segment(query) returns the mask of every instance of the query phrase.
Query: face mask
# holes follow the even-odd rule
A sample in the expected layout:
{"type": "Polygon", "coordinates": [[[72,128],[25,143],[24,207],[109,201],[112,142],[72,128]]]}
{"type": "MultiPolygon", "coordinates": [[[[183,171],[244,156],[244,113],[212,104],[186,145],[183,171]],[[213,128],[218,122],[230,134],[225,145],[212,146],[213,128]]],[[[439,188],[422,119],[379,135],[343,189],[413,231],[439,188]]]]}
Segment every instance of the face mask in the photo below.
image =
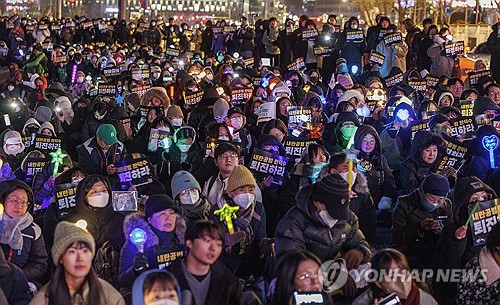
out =
{"type": "Polygon", "coordinates": [[[291,81],[292,87],[297,87],[299,83],[299,80],[298,79],[294,79],[292,80],[291,81]]]}
{"type": "Polygon", "coordinates": [[[8,145],[10,146],[8,148],[5,144],[4,146],[4,150],[8,155],[12,155],[15,156],[23,151],[23,146],[22,148],[21,144],[16,144],[12,145],[8,145]]]}
{"type": "Polygon", "coordinates": [[[370,112],[370,108],[369,110],[368,106],[364,105],[363,107],[359,108],[356,109],[356,113],[360,116],[365,117],[369,117],[371,113],[370,112]]]}
{"type": "Polygon", "coordinates": [[[75,63],[78,65],[79,65],[83,62],[81,61],[76,61],[75,63]]]}
{"type": "Polygon", "coordinates": [[[102,120],[104,118],[105,114],[101,115],[100,116],[99,112],[96,111],[94,114],[95,118],[98,120],[102,120]]]}
{"type": "Polygon", "coordinates": [[[237,130],[241,128],[243,124],[243,118],[241,117],[237,117],[239,118],[233,118],[231,119],[231,123],[232,127],[233,127],[237,130]]]}
{"type": "Polygon", "coordinates": [[[317,83],[319,81],[319,77],[310,77],[310,82],[313,83],[317,83]]]}
{"type": "Polygon", "coordinates": [[[24,130],[26,130],[26,134],[29,135],[33,133],[37,133],[37,132],[39,128],[38,128],[35,126],[31,127],[28,127],[24,130]]]}
{"type": "Polygon", "coordinates": [[[179,305],[179,303],[173,300],[169,299],[162,299],[160,300],[155,301],[151,303],[149,304],[151,305],[179,305]]]}
{"type": "Polygon", "coordinates": [[[451,132],[451,131],[450,127],[446,126],[436,126],[434,129],[437,134],[445,134],[449,136],[450,136],[451,132]]]}
{"type": "Polygon", "coordinates": [[[330,216],[330,214],[326,211],[321,211],[320,210],[319,215],[324,224],[328,226],[331,229],[336,224],[338,220],[330,216]]]}
{"type": "Polygon", "coordinates": [[[191,205],[197,203],[199,199],[199,192],[196,192],[196,194],[191,194],[191,192],[189,198],[179,197],[182,204],[191,205]]]}
{"type": "Polygon", "coordinates": [[[11,85],[8,86],[8,91],[13,91],[15,87],[11,85]]]}
{"type": "Polygon", "coordinates": [[[107,193],[97,193],[92,196],[87,198],[88,203],[90,206],[99,208],[106,207],[108,203],[109,199],[109,194],[107,193]]]}
{"type": "Polygon", "coordinates": [[[218,123],[223,123],[226,117],[227,116],[216,116],[215,119],[218,123]]]}
{"type": "Polygon", "coordinates": [[[188,152],[191,146],[191,144],[177,144],[178,147],[181,152],[184,153],[188,152]]]}
{"type": "Polygon", "coordinates": [[[80,183],[79,182],[83,180],[83,177],[74,177],[73,179],[72,177],[72,181],[71,183],[76,186],[80,183]]]}
{"type": "Polygon", "coordinates": [[[355,30],[358,29],[358,25],[357,24],[353,24],[352,23],[351,28],[355,30]]]}
{"type": "Polygon", "coordinates": [[[77,83],[83,83],[84,79],[82,76],[78,76],[80,77],[77,77],[77,83]]]}
{"type": "Polygon", "coordinates": [[[253,202],[255,201],[255,197],[253,194],[249,193],[245,193],[237,195],[233,198],[234,203],[238,206],[244,210],[248,209],[253,202]]]}
{"type": "Polygon", "coordinates": [[[133,80],[138,81],[142,80],[142,75],[139,73],[133,73],[135,74],[131,74],[133,75],[131,76],[133,80]]]}
{"type": "Polygon", "coordinates": [[[153,73],[152,76],[153,79],[155,80],[159,79],[160,75],[160,73],[153,73]]]}
{"type": "Polygon", "coordinates": [[[221,136],[217,139],[224,141],[230,141],[229,137],[227,136],[221,136]]]}
{"type": "MultiPolygon", "coordinates": [[[[348,172],[344,172],[346,173],[340,173],[340,175],[347,183],[348,181],[348,172]]],[[[356,180],[357,174],[357,172],[353,172],[352,175],[352,177],[351,188],[352,186],[356,180]]]]}
{"type": "Polygon", "coordinates": [[[347,126],[342,126],[340,130],[342,134],[342,137],[346,140],[350,140],[352,136],[353,136],[356,130],[355,126],[351,125],[347,126]]]}
{"type": "Polygon", "coordinates": [[[171,118],[171,123],[174,127],[178,127],[182,126],[183,122],[183,119],[181,118],[173,118],[172,120],[171,118]]]}

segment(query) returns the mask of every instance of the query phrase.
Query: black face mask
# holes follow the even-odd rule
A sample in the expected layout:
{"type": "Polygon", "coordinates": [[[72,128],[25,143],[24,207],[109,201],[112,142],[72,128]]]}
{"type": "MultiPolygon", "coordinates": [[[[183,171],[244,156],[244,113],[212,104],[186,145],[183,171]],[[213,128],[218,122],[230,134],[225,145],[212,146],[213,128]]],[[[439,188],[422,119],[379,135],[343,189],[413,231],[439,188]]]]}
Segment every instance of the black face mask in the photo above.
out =
{"type": "Polygon", "coordinates": [[[87,112],[87,108],[85,107],[79,107],[81,108],[76,108],[75,111],[75,113],[81,116],[84,116],[87,112]]]}
{"type": "Polygon", "coordinates": [[[311,84],[312,83],[317,83],[319,81],[319,77],[310,77],[311,84]]]}
{"type": "Polygon", "coordinates": [[[29,135],[34,134],[32,133],[36,133],[38,132],[38,128],[35,126],[31,127],[28,127],[24,130],[26,130],[26,134],[29,135]]]}
{"type": "Polygon", "coordinates": [[[292,87],[297,87],[299,83],[299,80],[298,79],[294,79],[292,80],[291,81],[292,87]]]}

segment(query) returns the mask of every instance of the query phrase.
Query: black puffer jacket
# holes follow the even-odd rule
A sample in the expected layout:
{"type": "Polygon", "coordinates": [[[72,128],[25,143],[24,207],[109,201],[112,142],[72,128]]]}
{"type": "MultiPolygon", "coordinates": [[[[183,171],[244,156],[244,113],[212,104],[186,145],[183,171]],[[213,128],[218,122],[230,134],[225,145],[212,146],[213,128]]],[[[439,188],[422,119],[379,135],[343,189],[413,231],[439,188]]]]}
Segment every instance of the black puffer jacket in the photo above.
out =
{"type": "Polygon", "coordinates": [[[285,254],[290,252],[302,250],[307,250],[315,254],[323,261],[333,259],[338,255],[346,252],[352,249],[359,249],[364,255],[363,263],[369,261],[371,254],[370,248],[363,234],[359,229],[359,224],[357,216],[351,212],[347,220],[339,220],[331,230],[323,223],[311,201],[313,185],[302,187],[296,197],[297,205],[288,212],[278,224],[275,238],[276,252],[278,260],[285,254]]]}

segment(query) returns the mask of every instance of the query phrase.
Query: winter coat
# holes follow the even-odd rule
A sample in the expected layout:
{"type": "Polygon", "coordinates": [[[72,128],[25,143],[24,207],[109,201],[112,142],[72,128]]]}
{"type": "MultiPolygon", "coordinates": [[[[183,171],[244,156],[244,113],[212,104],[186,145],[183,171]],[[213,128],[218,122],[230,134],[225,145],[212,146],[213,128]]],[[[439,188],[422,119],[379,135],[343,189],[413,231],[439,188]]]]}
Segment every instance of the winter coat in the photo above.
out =
{"type": "Polygon", "coordinates": [[[420,71],[425,69],[429,72],[432,62],[431,58],[427,55],[427,51],[429,47],[434,43],[425,32],[421,32],[416,34],[414,40],[413,38],[413,43],[412,48],[417,57],[417,70],[420,71]]]}
{"type": "Polygon", "coordinates": [[[491,60],[490,65],[491,73],[497,84],[500,83],[500,36],[498,33],[498,29],[500,26],[499,22],[492,26],[493,32],[489,36],[487,40],[487,44],[486,46],[488,50],[491,54],[491,60]]]}
{"type": "Polygon", "coordinates": [[[361,61],[362,55],[366,50],[367,46],[365,41],[357,43],[353,42],[347,42],[347,34],[344,30],[340,35],[337,41],[335,49],[340,51],[340,57],[346,59],[349,69],[355,65],[361,70],[361,61]]]}
{"type": "Polygon", "coordinates": [[[83,124],[83,126],[81,132],[81,139],[82,141],[86,141],[90,139],[96,135],[97,130],[100,126],[101,125],[105,123],[105,120],[99,120],[95,119],[94,115],[92,114],[87,117],[87,118],[83,124]]]}
{"type": "Polygon", "coordinates": [[[376,241],[376,236],[375,236],[377,224],[377,217],[373,200],[370,194],[367,182],[365,178],[362,174],[358,172],[355,181],[353,185],[352,190],[356,193],[357,197],[351,199],[349,205],[350,210],[358,217],[359,223],[359,228],[365,237],[368,242],[371,243],[376,241]]]}
{"type": "Polygon", "coordinates": [[[202,42],[200,48],[200,50],[204,52],[206,54],[211,52],[212,48],[213,32],[211,27],[207,27],[202,33],[202,42]]]}
{"type": "Polygon", "coordinates": [[[452,70],[454,66],[454,60],[452,57],[442,56],[441,53],[444,49],[444,39],[439,39],[435,37],[434,41],[438,40],[439,43],[434,42],[427,50],[427,55],[432,59],[432,64],[430,70],[430,74],[439,76],[444,75],[451,77],[452,75],[452,70]]]}
{"type": "Polygon", "coordinates": [[[433,267],[433,262],[438,241],[442,232],[441,231],[423,230],[419,222],[425,219],[435,219],[439,216],[448,216],[443,222],[445,226],[453,222],[452,203],[447,197],[444,203],[431,213],[423,206],[421,196],[424,196],[420,189],[418,189],[409,194],[399,197],[394,210],[393,219],[393,240],[396,246],[409,258],[410,264],[414,263],[419,265],[411,266],[417,268],[422,264],[433,267]]]}
{"type": "Polygon", "coordinates": [[[124,145],[120,142],[116,144],[112,145],[105,155],[103,151],[99,146],[95,137],[93,137],[77,147],[78,156],[79,164],[88,174],[98,174],[102,175],[107,176],[106,167],[117,162],[122,160],[125,154],[124,145]]]}
{"type": "Polygon", "coordinates": [[[400,43],[387,46],[386,45],[383,40],[378,43],[376,48],[376,52],[380,53],[385,56],[384,62],[379,71],[383,77],[388,77],[393,67],[398,67],[404,74],[406,71],[406,56],[408,52],[408,45],[404,41],[400,43]]]}
{"type": "MultiPolygon", "coordinates": [[[[374,304],[374,298],[372,289],[367,289],[369,290],[366,290],[360,295],[355,299],[351,305],[370,305],[374,304]]],[[[421,289],[419,289],[419,295],[420,303],[418,304],[409,304],[412,305],[438,305],[438,304],[431,294],[428,293],[421,289]]]]}
{"type": "Polygon", "coordinates": [[[240,28],[235,32],[233,39],[237,47],[236,46],[236,51],[243,52],[249,51],[253,51],[254,47],[254,45],[253,41],[255,37],[255,32],[252,28],[247,26],[245,29],[245,33],[243,35],[242,30],[244,29],[240,28]]]}
{"type": "Polygon", "coordinates": [[[180,170],[186,170],[193,173],[199,169],[202,163],[203,153],[199,145],[194,138],[192,145],[187,153],[186,161],[182,162],[181,159],[181,152],[177,146],[178,145],[172,145],[169,150],[162,153],[162,161],[158,167],[158,172],[159,180],[166,186],[167,192],[171,191],[170,185],[173,175],[180,170]],[[187,166],[190,168],[182,168],[181,164],[187,166]]]}
{"type": "Polygon", "coordinates": [[[410,147],[405,145],[406,141],[405,142],[406,138],[410,136],[411,129],[399,129],[394,137],[390,126],[382,131],[380,135],[382,146],[382,153],[386,158],[389,166],[395,175],[399,173],[402,163],[407,159],[410,147]]]}
{"type": "Polygon", "coordinates": [[[3,298],[7,299],[8,303],[3,303],[0,297],[0,304],[20,305],[24,305],[28,304],[31,298],[29,291],[28,281],[25,275],[14,263],[8,262],[2,257],[1,259],[0,266],[1,271],[0,278],[0,286],[2,293],[3,298]]]}
{"type": "MultiPolygon", "coordinates": [[[[184,240],[184,236],[186,228],[184,220],[178,216],[176,222],[175,231],[171,233],[161,232],[152,227],[147,221],[143,213],[138,212],[128,215],[125,219],[123,225],[123,231],[125,236],[129,236],[134,229],[139,228],[146,232],[147,238],[143,252],[148,260],[149,269],[162,269],[166,266],[159,266],[157,259],[157,255],[156,251],[161,250],[161,253],[182,253],[182,255],[178,255],[176,259],[183,257],[185,252],[184,240]]],[[[121,250],[120,259],[120,266],[118,279],[120,286],[127,288],[131,288],[136,276],[138,275],[134,269],[134,257],[138,251],[136,246],[127,238],[125,243],[121,250]]]]}
{"type": "Polygon", "coordinates": [[[349,214],[348,219],[344,220],[338,220],[334,227],[330,229],[323,223],[311,201],[311,197],[313,190],[313,186],[304,186],[299,191],[296,198],[297,206],[293,207],[281,220],[278,224],[276,231],[275,244],[277,259],[279,260],[283,255],[294,251],[307,250],[315,254],[323,261],[334,259],[338,255],[346,252],[352,249],[360,250],[364,255],[363,263],[368,262],[371,257],[371,252],[363,234],[359,229],[358,217],[353,212],[349,214]]]}
{"type": "MultiPolygon", "coordinates": [[[[104,304],[111,305],[125,305],[125,302],[122,296],[111,284],[104,280],[99,278],[99,281],[102,287],[104,293],[101,294],[104,300],[104,304]]],[[[38,293],[34,296],[29,305],[49,305],[48,295],[48,291],[50,283],[48,283],[38,291],[38,293]]],[[[81,295],[76,293],[71,299],[71,304],[88,304],[89,285],[86,285],[81,295]]]]}
{"type": "Polygon", "coordinates": [[[418,188],[419,188],[422,182],[426,176],[434,172],[430,165],[422,162],[418,162],[413,159],[408,159],[403,163],[401,164],[401,168],[400,177],[403,188],[403,194],[409,194],[418,188]]]}
{"type": "Polygon", "coordinates": [[[280,50],[277,45],[278,36],[279,34],[279,30],[277,29],[269,28],[268,30],[264,32],[264,34],[262,38],[262,42],[265,46],[266,50],[266,53],[272,55],[276,55],[280,54],[280,50]]]}
{"type": "MultiPolygon", "coordinates": [[[[209,305],[213,304],[222,305],[231,305],[240,303],[241,291],[239,287],[239,281],[220,261],[216,261],[211,267],[210,274],[210,285],[208,290],[207,297],[204,304],[196,304],[193,298],[191,305],[209,305]]],[[[185,268],[181,260],[178,260],[173,262],[171,266],[168,269],[176,278],[180,287],[181,295],[185,295],[185,291],[191,291],[192,295],[192,289],[187,281],[185,268]]]]}

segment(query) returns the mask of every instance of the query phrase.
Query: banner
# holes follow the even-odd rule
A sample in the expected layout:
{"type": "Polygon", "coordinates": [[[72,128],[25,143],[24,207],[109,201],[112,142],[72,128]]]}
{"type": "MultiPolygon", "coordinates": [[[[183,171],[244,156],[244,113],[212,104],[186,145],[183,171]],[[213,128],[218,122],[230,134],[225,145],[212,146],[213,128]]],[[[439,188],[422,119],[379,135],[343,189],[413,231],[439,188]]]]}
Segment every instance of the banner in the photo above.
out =
{"type": "Polygon", "coordinates": [[[325,46],[314,46],[313,49],[314,55],[318,57],[326,57],[331,55],[332,49],[325,46]]]}
{"type": "Polygon", "coordinates": [[[173,133],[162,130],[157,129],[155,128],[151,128],[149,137],[148,146],[148,151],[151,152],[156,152],[160,149],[168,149],[173,143],[172,139],[173,133]]]}
{"type": "Polygon", "coordinates": [[[298,58],[293,62],[287,65],[287,69],[290,70],[300,71],[304,69],[306,69],[305,62],[304,63],[304,58],[300,57],[301,58],[298,58]]]}
{"type": "Polygon", "coordinates": [[[132,93],[136,93],[140,95],[142,98],[142,96],[145,92],[151,88],[151,85],[147,84],[146,85],[136,86],[130,89],[131,94],[132,93]]]}
{"type": "Polygon", "coordinates": [[[121,69],[123,69],[119,66],[114,66],[116,67],[107,68],[103,70],[103,73],[105,77],[113,77],[120,76],[121,74],[121,69]]]}
{"type": "Polygon", "coordinates": [[[400,72],[399,73],[393,76],[388,76],[390,77],[385,78],[386,83],[386,87],[390,88],[403,82],[403,74],[404,73],[400,72]]]}
{"type": "Polygon", "coordinates": [[[431,130],[429,128],[428,121],[430,120],[426,119],[428,120],[416,121],[414,122],[411,128],[412,131],[411,136],[412,142],[414,138],[416,133],[419,131],[427,131],[431,130]]]}
{"type": "Polygon", "coordinates": [[[474,119],[470,117],[466,118],[457,118],[452,120],[451,127],[451,132],[450,136],[458,138],[462,140],[469,140],[474,138],[475,136],[474,119]]]}
{"type": "Polygon", "coordinates": [[[93,25],[91,21],[87,21],[83,23],[82,24],[82,28],[86,30],[87,29],[89,29],[93,27],[93,25]]]}
{"type": "Polygon", "coordinates": [[[27,151],[31,146],[32,145],[37,134],[35,133],[30,134],[32,135],[24,135],[22,138],[22,142],[24,143],[26,150],[27,151]]]}
{"type": "Polygon", "coordinates": [[[466,146],[459,142],[449,138],[450,137],[445,137],[446,144],[447,148],[446,151],[446,155],[442,159],[438,167],[438,172],[445,171],[447,167],[451,167],[456,171],[460,170],[459,169],[465,161],[465,157],[468,150],[466,146]]]}
{"type": "Polygon", "coordinates": [[[242,149],[242,143],[240,142],[233,142],[221,140],[213,138],[207,138],[204,144],[205,151],[204,155],[204,159],[211,155],[213,156],[214,153],[216,148],[221,144],[225,143],[229,143],[235,146],[239,151],[241,155],[242,149]]]}
{"type": "Polygon", "coordinates": [[[362,30],[358,30],[348,29],[350,30],[346,30],[346,42],[351,43],[362,43],[364,40],[364,34],[362,30]]]}
{"type": "Polygon", "coordinates": [[[313,127],[312,122],[312,107],[292,106],[287,106],[288,120],[288,133],[296,137],[300,137],[304,132],[308,130],[312,130],[313,127]]]}
{"type": "Polygon", "coordinates": [[[491,75],[491,71],[489,70],[485,70],[481,71],[473,71],[468,73],[469,79],[469,83],[471,88],[475,88],[477,86],[479,78],[483,76],[487,76],[491,75]]]}
{"type": "Polygon", "coordinates": [[[424,80],[420,81],[408,81],[408,85],[416,91],[423,92],[425,92],[427,88],[427,82],[424,80]]]}
{"type": "Polygon", "coordinates": [[[265,102],[259,106],[259,112],[258,117],[257,124],[271,120],[276,118],[276,103],[270,102],[265,102]]]}
{"type": "Polygon", "coordinates": [[[138,158],[128,162],[124,161],[117,162],[117,172],[120,184],[122,185],[122,190],[125,185],[127,190],[131,186],[139,186],[147,184],[152,182],[153,178],[152,174],[150,170],[149,164],[146,158],[138,158]]]}
{"type": "Polygon", "coordinates": [[[56,63],[67,63],[68,61],[68,60],[67,56],[63,55],[59,55],[55,56],[55,57],[53,62],[56,63]]]}
{"type": "Polygon", "coordinates": [[[60,184],[55,186],[55,193],[57,212],[59,219],[66,218],[70,213],[71,209],[76,208],[76,191],[77,187],[70,183],[60,184]]]}
{"type": "Polygon", "coordinates": [[[384,55],[373,50],[370,52],[369,61],[380,66],[382,66],[384,62],[385,58],[385,56],[384,55]]]}
{"type": "Polygon", "coordinates": [[[253,92],[253,88],[239,88],[233,87],[231,90],[231,102],[233,106],[239,106],[244,105],[251,99],[253,92]]]}
{"type": "Polygon", "coordinates": [[[261,85],[262,77],[254,77],[253,80],[253,86],[256,87],[257,87],[261,85]]]}
{"type": "Polygon", "coordinates": [[[465,48],[464,41],[457,41],[459,42],[455,42],[447,43],[445,44],[444,55],[449,57],[464,54],[465,48]]]}
{"type": "MultiPolygon", "coordinates": [[[[486,238],[488,234],[492,229],[500,220],[500,199],[498,198],[488,201],[480,202],[476,210],[472,215],[472,218],[470,224],[471,231],[473,238],[473,242],[474,246],[483,246],[486,242],[486,238]]],[[[469,208],[469,215],[472,211],[474,205],[469,208]]]]}
{"type": "Polygon", "coordinates": [[[473,109],[475,101],[473,100],[461,100],[460,103],[460,107],[461,115],[464,117],[472,117],[473,115],[473,109]]]}
{"type": "Polygon", "coordinates": [[[134,212],[138,211],[138,191],[112,191],[112,204],[114,212],[134,212]]]}
{"type": "Polygon", "coordinates": [[[439,77],[431,76],[432,75],[427,75],[425,78],[426,84],[428,89],[429,88],[435,88],[437,84],[439,81],[439,77]]]}
{"type": "Polygon", "coordinates": [[[47,163],[46,159],[37,158],[33,157],[29,157],[24,161],[26,170],[25,174],[25,178],[24,181],[29,184],[31,184],[34,178],[37,173],[41,172],[47,163]]]}
{"type": "Polygon", "coordinates": [[[114,97],[116,96],[117,87],[116,84],[106,83],[99,83],[98,86],[98,94],[103,96],[107,96],[114,97]]]}
{"type": "Polygon", "coordinates": [[[169,56],[173,56],[177,57],[179,56],[181,51],[180,50],[175,48],[167,47],[165,54],[169,56]]]}
{"type": "Polygon", "coordinates": [[[189,106],[189,107],[193,107],[198,104],[201,100],[204,94],[204,91],[199,91],[197,92],[185,94],[185,104],[189,106]]]}
{"type": "Polygon", "coordinates": [[[250,170],[256,177],[257,181],[261,181],[269,176],[273,177],[273,183],[278,185],[282,185],[288,161],[288,158],[280,156],[276,154],[265,151],[258,149],[254,149],[250,162],[250,170]]]}
{"type": "Polygon", "coordinates": [[[313,41],[315,40],[318,35],[319,37],[319,31],[318,33],[317,29],[306,29],[301,32],[302,34],[302,39],[306,41],[313,41]]]}
{"type": "Polygon", "coordinates": [[[47,152],[54,151],[61,148],[61,144],[62,140],[60,138],[41,135],[37,134],[33,143],[35,143],[33,145],[35,150],[39,150],[43,152],[47,152]]]}
{"type": "Polygon", "coordinates": [[[164,269],[171,265],[171,263],[175,261],[175,260],[182,259],[184,256],[184,251],[183,251],[177,247],[176,248],[173,244],[173,243],[169,246],[163,246],[155,247],[154,251],[155,253],[156,260],[158,265],[158,269],[164,269]]]}
{"type": "Polygon", "coordinates": [[[317,143],[317,140],[313,139],[303,138],[287,137],[285,140],[285,148],[287,156],[289,159],[289,161],[294,163],[295,164],[299,163],[303,152],[307,147],[309,144],[313,143],[317,143]]]}
{"type": "Polygon", "coordinates": [[[393,44],[402,43],[402,41],[403,41],[401,32],[397,32],[395,33],[391,33],[385,34],[383,38],[384,40],[384,44],[387,46],[389,46],[393,44]]]}

